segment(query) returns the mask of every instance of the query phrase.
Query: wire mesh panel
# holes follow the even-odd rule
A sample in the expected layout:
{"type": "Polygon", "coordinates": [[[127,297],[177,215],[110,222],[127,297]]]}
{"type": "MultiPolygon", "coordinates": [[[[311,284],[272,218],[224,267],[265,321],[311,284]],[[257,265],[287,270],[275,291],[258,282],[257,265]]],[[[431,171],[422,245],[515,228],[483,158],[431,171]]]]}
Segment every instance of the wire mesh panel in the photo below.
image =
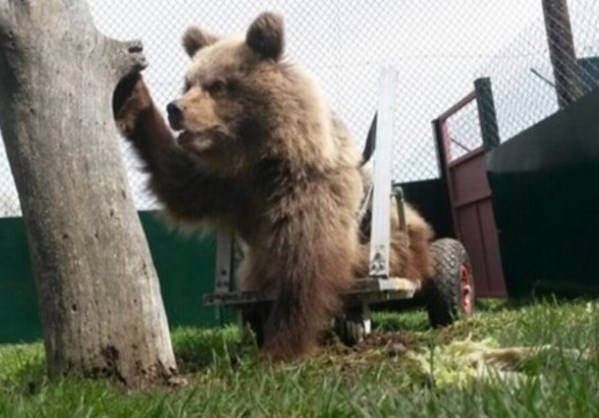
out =
{"type": "Polygon", "coordinates": [[[457,159],[473,151],[482,145],[482,140],[480,132],[478,108],[476,100],[472,100],[463,108],[458,111],[451,117],[447,119],[447,128],[449,144],[448,155],[451,161],[457,159]]]}
{"type": "MultiPolygon", "coordinates": [[[[586,93],[599,84],[599,3],[595,0],[570,0],[568,10],[563,7],[565,0],[480,0],[467,2],[462,0],[383,0],[372,2],[357,0],[333,0],[325,2],[314,0],[175,0],[168,2],[153,0],[89,0],[96,25],[105,34],[122,40],[141,38],[150,67],[143,73],[160,110],[181,91],[183,74],[188,61],[180,45],[180,38],[187,25],[196,24],[220,34],[242,34],[257,14],[267,9],[283,13],[287,34],[287,56],[311,72],[334,109],[348,125],[358,144],[363,145],[376,108],[377,82],[382,63],[391,62],[399,70],[393,167],[394,180],[403,182],[434,178],[439,175],[431,121],[465,92],[470,91],[475,77],[489,77],[492,82],[500,139],[504,141],[559,109],[557,85],[570,85],[570,90],[586,93]]],[[[141,210],[158,208],[158,202],[144,190],[146,179],[139,169],[140,163],[127,144],[115,137],[121,145],[137,208],[141,210]]],[[[0,216],[20,215],[20,210],[16,193],[4,151],[0,148],[0,216]]],[[[454,119],[455,147],[467,149],[473,145],[477,124],[472,112],[467,111],[461,119],[454,119]]]]}
{"type": "Polygon", "coordinates": [[[531,21],[519,32],[486,64],[477,71],[477,75],[491,78],[501,141],[505,141],[560,109],[560,97],[564,88],[569,92],[570,101],[576,100],[599,86],[599,3],[595,0],[570,0],[566,6],[566,0],[540,0],[533,2],[537,10],[533,13],[531,21]]]}

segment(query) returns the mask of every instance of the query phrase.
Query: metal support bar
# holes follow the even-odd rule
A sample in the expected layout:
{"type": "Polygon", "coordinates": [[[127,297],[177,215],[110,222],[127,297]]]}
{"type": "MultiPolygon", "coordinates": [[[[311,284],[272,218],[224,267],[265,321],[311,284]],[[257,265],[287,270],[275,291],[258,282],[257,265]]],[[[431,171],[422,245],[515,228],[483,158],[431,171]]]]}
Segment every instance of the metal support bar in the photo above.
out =
{"type": "Polygon", "coordinates": [[[366,164],[372,156],[376,147],[376,135],[377,113],[375,113],[368,132],[366,141],[362,156],[362,164],[366,164]]]}
{"type": "MultiPolygon", "coordinates": [[[[374,301],[404,299],[412,298],[416,291],[420,289],[421,283],[405,278],[392,277],[387,279],[368,278],[358,279],[354,279],[352,288],[345,294],[345,302],[355,306],[356,304],[360,306],[365,301],[374,301]]],[[[203,296],[203,303],[206,305],[216,305],[237,306],[250,305],[258,303],[272,302],[275,298],[275,293],[271,290],[259,291],[228,292],[208,294],[203,296]]]]}
{"type": "Polygon", "coordinates": [[[361,317],[362,323],[364,330],[364,336],[368,335],[372,333],[372,329],[371,314],[370,307],[367,301],[363,301],[362,303],[361,310],[361,317]]]}
{"type": "Polygon", "coordinates": [[[396,201],[399,220],[400,226],[400,230],[405,234],[408,239],[409,244],[409,240],[407,227],[407,223],[405,211],[405,200],[404,196],[403,189],[399,184],[393,184],[393,194],[396,201]]]}
{"type": "Polygon", "coordinates": [[[233,233],[230,229],[219,229],[217,232],[217,248],[214,284],[215,293],[225,293],[231,291],[231,281],[233,233]]]}
{"type": "Polygon", "coordinates": [[[471,92],[462,98],[456,103],[440,115],[439,115],[438,119],[444,121],[468,105],[471,101],[475,99],[475,92],[471,92]]]}
{"type": "Polygon", "coordinates": [[[375,158],[373,166],[374,171],[373,178],[374,187],[373,196],[372,222],[370,254],[369,273],[371,277],[389,278],[389,270],[390,209],[391,177],[391,159],[394,134],[394,110],[396,99],[397,73],[395,69],[386,65],[382,70],[380,80],[376,132],[376,146],[374,154],[375,158]]]}

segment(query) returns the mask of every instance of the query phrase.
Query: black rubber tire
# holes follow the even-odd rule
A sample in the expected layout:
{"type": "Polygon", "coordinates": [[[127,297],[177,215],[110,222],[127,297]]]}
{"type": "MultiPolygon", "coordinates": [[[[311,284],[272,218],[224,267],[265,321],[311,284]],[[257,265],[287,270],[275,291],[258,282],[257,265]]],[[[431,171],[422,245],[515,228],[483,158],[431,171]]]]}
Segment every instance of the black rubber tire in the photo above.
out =
{"type": "Polygon", "coordinates": [[[337,333],[342,343],[347,346],[351,347],[357,344],[363,340],[365,336],[364,322],[360,321],[345,320],[339,324],[337,329],[337,333]]]}
{"type": "Polygon", "coordinates": [[[425,282],[425,297],[430,325],[434,328],[447,326],[472,312],[474,297],[474,287],[471,264],[467,252],[462,243],[454,239],[445,238],[434,241],[431,245],[434,271],[432,278],[425,282]],[[464,297],[460,277],[462,269],[461,265],[468,269],[470,308],[470,313],[466,312],[464,308],[464,297]]]}
{"type": "Polygon", "coordinates": [[[336,317],[334,323],[333,330],[343,344],[349,347],[351,347],[363,341],[366,331],[365,329],[364,318],[361,310],[348,310],[343,314],[336,317]]]}

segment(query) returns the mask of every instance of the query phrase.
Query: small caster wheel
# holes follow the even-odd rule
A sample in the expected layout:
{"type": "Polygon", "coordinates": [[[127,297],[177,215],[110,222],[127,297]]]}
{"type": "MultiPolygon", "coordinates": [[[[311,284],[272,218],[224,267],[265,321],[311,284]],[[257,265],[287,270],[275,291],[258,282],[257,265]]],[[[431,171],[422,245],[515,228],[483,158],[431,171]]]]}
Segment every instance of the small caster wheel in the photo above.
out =
{"type": "Polygon", "coordinates": [[[369,316],[361,309],[359,310],[348,311],[345,315],[341,316],[335,320],[335,331],[343,344],[351,347],[361,342],[371,331],[371,325],[369,316]]]}

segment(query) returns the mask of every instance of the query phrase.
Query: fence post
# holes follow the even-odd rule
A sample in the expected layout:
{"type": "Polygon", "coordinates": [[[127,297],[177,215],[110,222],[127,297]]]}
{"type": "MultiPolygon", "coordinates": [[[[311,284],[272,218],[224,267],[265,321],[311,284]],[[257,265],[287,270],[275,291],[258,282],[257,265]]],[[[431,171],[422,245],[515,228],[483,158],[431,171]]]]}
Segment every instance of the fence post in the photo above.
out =
{"type": "Polygon", "coordinates": [[[500,142],[496,113],[490,78],[484,77],[486,78],[479,78],[474,81],[474,85],[476,97],[483,148],[488,151],[498,146],[500,142]]]}
{"type": "Polygon", "coordinates": [[[558,104],[561,109],[574,102],[582,96],[582,89],[581,80],[577,63],[571,26],[568,9],[567,0],[542,0],[543,11],[547,38],[550,57],[553,69],[558,104]]]}
{"type": "Polygon", "coordinates": [[[443,126],[444,120],[438,118],[432,121],[433,132],[437,154],[437,160],[439,172],[442,179],[447,180],[447,165],[448,159],[445,143],[445,139],[443,133],[443,126]]]}
{"type": "Polygon", "coordinates": [[[436,144],[438,165],[443,187],[443,191],[450,210],[451,224],[453,236],[457,238],[458,230],[456,216],[454,209],[453,202],[451,179],[449,175],[449,169],[448,165],[450,158],[448,154],[449,148],[449,140],[447,136],[447,121],[443,118],[438,118],[432,121],[434,139],[436,144]]]}

